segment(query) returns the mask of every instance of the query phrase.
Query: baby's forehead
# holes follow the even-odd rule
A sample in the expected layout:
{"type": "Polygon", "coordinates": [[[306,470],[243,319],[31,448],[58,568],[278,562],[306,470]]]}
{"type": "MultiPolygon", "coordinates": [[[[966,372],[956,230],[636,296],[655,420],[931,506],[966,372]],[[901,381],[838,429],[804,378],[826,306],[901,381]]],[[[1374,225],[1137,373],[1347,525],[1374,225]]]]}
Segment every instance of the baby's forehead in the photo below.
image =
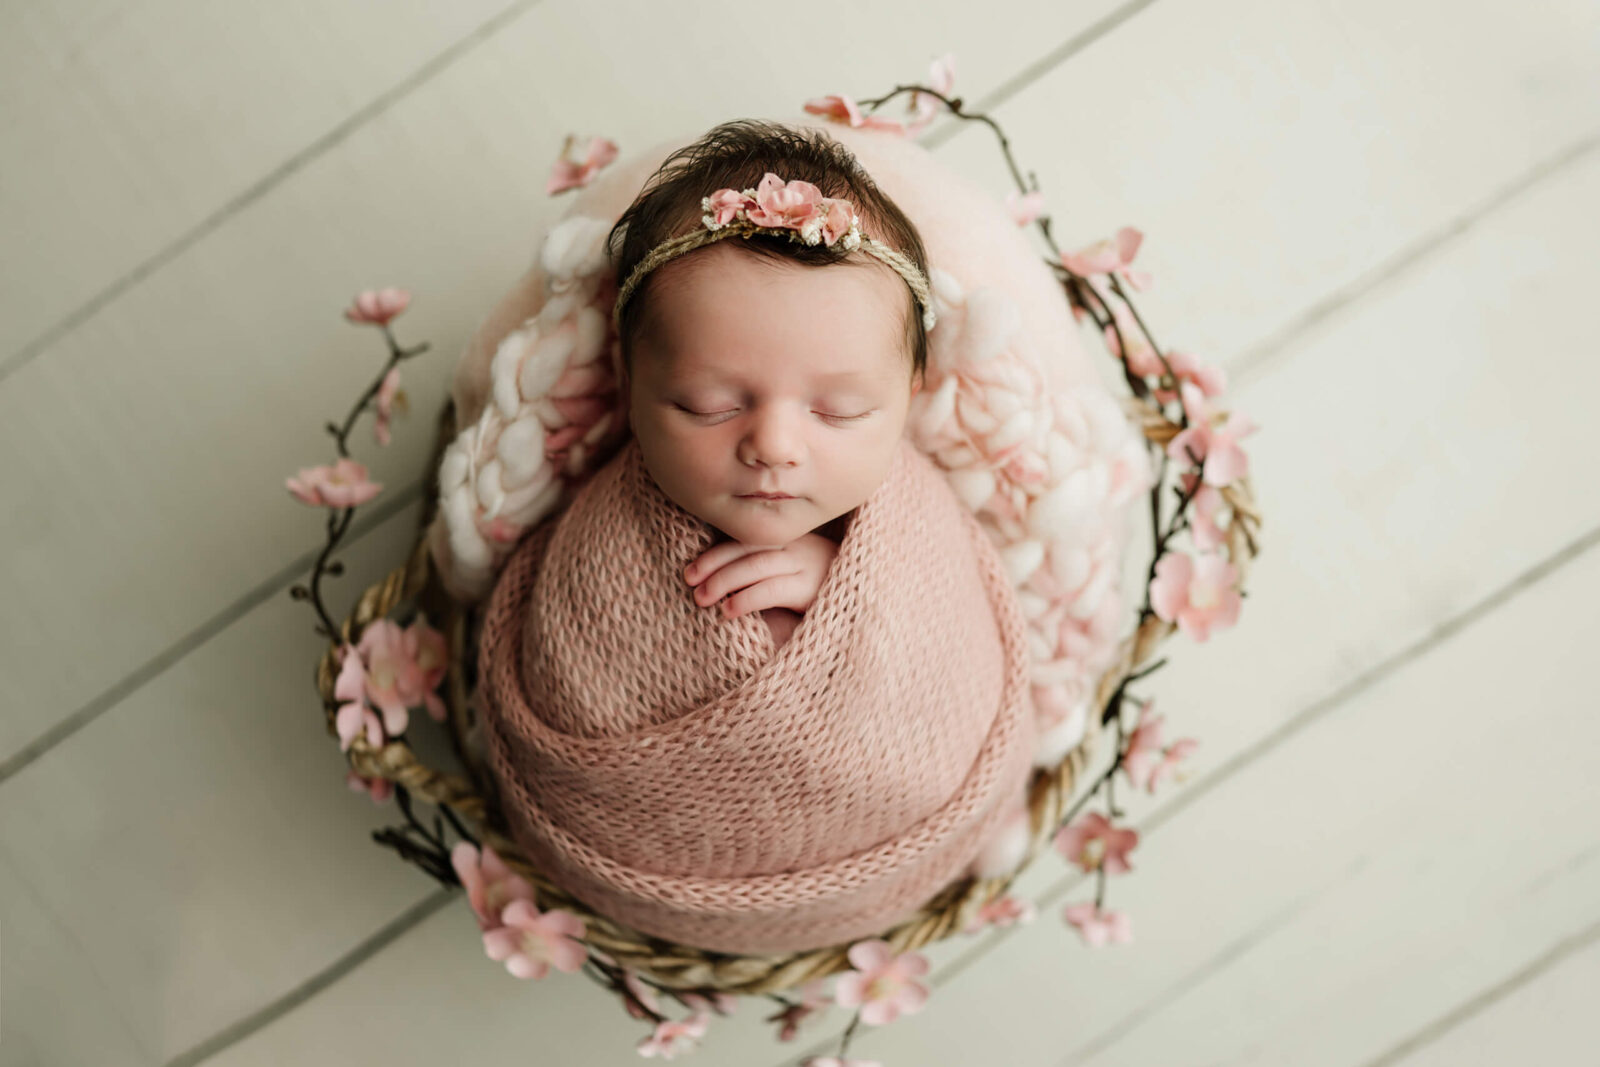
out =
{"type": "Polygon", "coordinates": [[[757,255],[724,242],[666,263],[647,292],[638,337],[668,379],[744,376],[765,383],[777,377],[810,387],[827,388],[899,379],[905,373],[909,294],[900,278],[873,260],[814,265],[757,255]]]}
{"type": "Polygon", "coordinates": [[[822,386],[843,386],[869,384],[881,376],[862,369],[822,370],[803,368],[785,368],[780,372],[779,368],[764,364],[749,367],[724,365],[698,355],[670,360],[664,369],[672,378],[738,385],[748,380],[767,381],[779,376],[797,378],[811,384],[822,386]]]}

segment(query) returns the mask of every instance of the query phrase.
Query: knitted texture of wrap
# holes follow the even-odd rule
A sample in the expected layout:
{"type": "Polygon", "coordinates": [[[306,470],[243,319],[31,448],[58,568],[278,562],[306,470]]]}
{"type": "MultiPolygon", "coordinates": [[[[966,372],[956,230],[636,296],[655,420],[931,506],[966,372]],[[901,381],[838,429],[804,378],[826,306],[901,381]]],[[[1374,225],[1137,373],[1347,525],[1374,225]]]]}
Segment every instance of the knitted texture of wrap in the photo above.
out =
{"type": "Polygon", "coordinates": [[[649,476],[636,441],[630,440],[558,516],[534,529],[508,560],[485,610],[479,661],[485,739],[509,831],[541,871],[602,914],[655,936],[709,950],[748,954],[803,951],[879,934],[957,880],[1024,788],[1035,741],[1024,625],[1013,587],[989,538],[928,458],[902,440],[886,479],[857,510],[812,606],[781,649],[757,614],[732,619],[694,603],[683,568],[713,544],[713,528],[670,501],[649,476]]]}

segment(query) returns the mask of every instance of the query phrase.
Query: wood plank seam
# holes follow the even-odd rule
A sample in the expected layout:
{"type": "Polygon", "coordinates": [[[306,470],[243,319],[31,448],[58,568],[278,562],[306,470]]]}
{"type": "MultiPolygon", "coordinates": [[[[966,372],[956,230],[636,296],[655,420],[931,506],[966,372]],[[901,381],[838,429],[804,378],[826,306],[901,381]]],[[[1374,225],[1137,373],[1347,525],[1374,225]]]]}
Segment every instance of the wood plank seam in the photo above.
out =
{"type": "Polygon", "coordinates": [[[1270,915],[1263,921],[1224,945],[1216,952],[1179,977],[1157,996],[1145,1002],[1076,1048],[1058,1063],[1058,1067],[1067,1067],[1088,1061],[1133,1031],[1139,1024],[1199,986],[1224,967],[1281,930],[1333,890],[1341,888],[1358,876],[1369,862],[1364,854],[1324,884],[1298,897],[1287,906],[1270,915]]]}
{"type": "MultiPolygon", "coordinates": [[[[311,548],[286,567],[262,582],[88,702],[0,763],[0,786],[106,713],[124,704],[132,695],[260,605],[287,592],[290,586],[306,577],[321,549],[311,548]]],[[[353,523],[349,539],[353,543],[420,501],[425,479],[409,484],[373,508],[372,513],[353,523]]]]}
{"type": "Polygon", "coordinates": [[[285,181],[429,81],[538,4],[541,0],[518,0],[440,53],[292,156],[168,244],[151,255],[0,363],[0,384],[148,278],[285,181]]]}
{"type": "MultiPolygon", "coordinates": [[[[1028,65],[993,91],[981,97],[970,110],[982,113],[991,112],[1050,72],[1058,65],[1107,36],[1137,15],[1155,4],[1159,0],[1130,0],[1074,35],[1040,59],[1028,65]]],[[[941,147],[968,125],[962,122],[948,120],[948,116],[940,115],[940,122],[918,141],[931,151],[941,147]]]]}
{"type": "Polygon", "coordinates": [[[1491,1006],[1548,970],[1600,940],[1600,919],[1586,928],[1562,940],[1546,952],[1509,976],[1464,1001],[1455,1008],[1431,1022],[1361,1067],[1389,1067],[1443,1037],[1479,1012],[1491,1006]]]}
{"type": "Polygon", "coordinates": [[[1285,325],[1283,329],[1245,350],[1229,367],[1237,381],[1256,373],[1262,365],[1281,354],[1291,340],[1305,335],[1349,304],[1394,279],[1435,251],[1470,233],[1500,210],[1565,171],[1568,166],[1580,163],[1600,145],[1600,131],[1596,131],[1551,156],[1473,206],[1330,295],[1285,325]]]}
{"type": "Polygon", "coordinates": [[[333,984],[443,908],[458,896],[460,890],[436,888],[420,901],[375,932],[341,957],[269,1003],[168,1061],[163,1067],[194,1067],[271,1024],[333,984]]]}

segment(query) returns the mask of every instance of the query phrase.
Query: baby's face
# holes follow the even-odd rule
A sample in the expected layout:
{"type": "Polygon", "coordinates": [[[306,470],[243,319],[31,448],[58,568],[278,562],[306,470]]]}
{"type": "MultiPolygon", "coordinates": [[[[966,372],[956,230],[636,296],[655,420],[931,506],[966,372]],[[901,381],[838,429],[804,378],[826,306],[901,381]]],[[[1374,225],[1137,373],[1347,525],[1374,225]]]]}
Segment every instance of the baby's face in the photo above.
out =
{"type": "Polygon", "coordinates": [[[859,506],[882,482],[900,442],[913,389],[905,340],[906,284],[887,268],[875,264],[808,267],[787,261],[758,260],[721,242],[659,269],[688,268],[676,277],[656,279],[649,323],[636,344],[629,387],[630,419],[647,468],[667,497],[742,544],[782,546],[859,506]],[[756,493],[787,493],[790,499],[760,500],[756,493]]]}

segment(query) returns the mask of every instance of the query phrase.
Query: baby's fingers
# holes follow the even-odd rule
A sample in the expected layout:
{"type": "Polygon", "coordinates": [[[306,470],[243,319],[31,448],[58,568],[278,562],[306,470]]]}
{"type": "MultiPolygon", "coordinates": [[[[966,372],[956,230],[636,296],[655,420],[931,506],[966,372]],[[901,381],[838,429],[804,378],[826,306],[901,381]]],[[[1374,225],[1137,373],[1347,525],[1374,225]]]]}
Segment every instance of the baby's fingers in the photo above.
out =
{"type": "Polygon", "coordinates": [[[746,614],[777,608],[788,608],[795,611],[794,605],[802,601],[807,582],[802,574],[790,573],[770,578],[746,587],[728,598],[721,607],[724,617],[731,618],[746,614]]]}
{"type": "Polygon", "coordinates": [[[698,585],[708,577],[735,560],[755,552],[766,551],[763,547],[750,545],[734,541],[717,543],[686,566],[683,577],[691,585],[698,585]]]}
{"type": "Polygon", "coordinates": [[[744,555],[721,567],[694,590],[696,604],[709,605],[729,594],[758,582],[797,571],[795,563],[780,552],[763,550],[744,555]]]}

